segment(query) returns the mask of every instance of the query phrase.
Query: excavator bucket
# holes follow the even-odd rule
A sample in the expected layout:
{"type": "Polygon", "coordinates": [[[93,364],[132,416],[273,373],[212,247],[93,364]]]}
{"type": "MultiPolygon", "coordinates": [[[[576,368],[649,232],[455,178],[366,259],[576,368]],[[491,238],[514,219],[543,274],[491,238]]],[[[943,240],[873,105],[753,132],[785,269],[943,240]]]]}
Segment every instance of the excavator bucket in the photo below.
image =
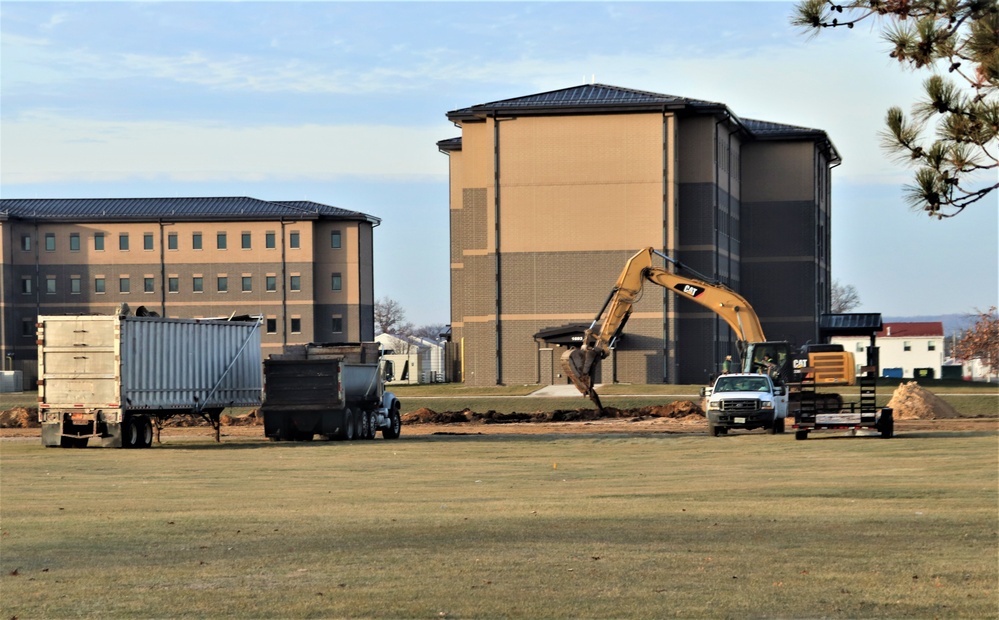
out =
{"type": "Polygon", "coordinates": [[[562,369],[581,393],[589,398],[597,407],[598,411],[603,411],[602,403],[593,387],[593,381],[590,372],[593,365],[595,352],[591,349],[584,350],[573,348],[565,352],[561,358],[562,369]]]}

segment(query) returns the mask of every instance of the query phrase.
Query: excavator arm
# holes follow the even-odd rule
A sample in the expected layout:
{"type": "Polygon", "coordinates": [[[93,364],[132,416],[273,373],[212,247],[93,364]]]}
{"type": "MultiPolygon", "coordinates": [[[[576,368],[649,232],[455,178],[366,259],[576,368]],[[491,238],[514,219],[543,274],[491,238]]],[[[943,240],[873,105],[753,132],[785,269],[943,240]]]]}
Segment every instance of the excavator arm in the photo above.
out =
{"type": "Polygon", "coordinates": [[[640,299],[645,282],[650,281],[704,306],[715,312],[731,326],[739,339],[741,348],[748,342],[764,342],[765,338],[758,316],[747,301],[735,292],[721,284],[712,284],[699,279],[683,277],[653,265],[653,256],[658,255],[682,270],[683,264],[649,247],[638,252],[628,260],[610,294],[589,328],[585,331],[583,343],[579,349],[571,348],[561,358],[563,369],[576,387],[602,410],[602,405],[593,387],[592,371],[595,364],[607,356],[619,337],[633,310],[634,305],[640,299]]]}

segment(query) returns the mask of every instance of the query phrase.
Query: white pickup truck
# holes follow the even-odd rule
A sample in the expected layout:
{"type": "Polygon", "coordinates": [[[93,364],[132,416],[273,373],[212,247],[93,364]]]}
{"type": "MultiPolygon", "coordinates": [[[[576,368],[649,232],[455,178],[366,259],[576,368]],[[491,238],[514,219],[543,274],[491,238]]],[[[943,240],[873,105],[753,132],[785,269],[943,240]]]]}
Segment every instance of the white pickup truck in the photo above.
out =
{"type": "Polygon", "coordinates": [[[701,396],[707,399],[705,408],[711,437],[726,434],[730,428],[750,430],[763,427],[768,434],[783,433],[788,410],[788,396],[785,386],[775,386],[769,375],[741,373],[720,375],[711,388],[701,388],[701,396]]]}

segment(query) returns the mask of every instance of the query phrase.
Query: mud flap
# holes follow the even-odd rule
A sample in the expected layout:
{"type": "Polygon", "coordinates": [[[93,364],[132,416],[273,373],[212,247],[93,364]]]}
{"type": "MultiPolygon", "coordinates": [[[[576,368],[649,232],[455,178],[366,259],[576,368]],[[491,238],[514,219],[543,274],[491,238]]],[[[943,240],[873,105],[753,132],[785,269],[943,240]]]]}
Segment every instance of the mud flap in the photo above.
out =
{"type": "Polygon", "coordinates": [[[118,423],[106,423],[106,434],[101,437],[101,447],[118,448],[123,447],[122,424],[118,423]]]}
{"type": "Polygon", "coordinates": [[[57,447],[61,446],[62,428],[61,424],[57,423],[54,424],[48,423],[42,425],[41,436],[43,446],[53,447],[57,447]]]}

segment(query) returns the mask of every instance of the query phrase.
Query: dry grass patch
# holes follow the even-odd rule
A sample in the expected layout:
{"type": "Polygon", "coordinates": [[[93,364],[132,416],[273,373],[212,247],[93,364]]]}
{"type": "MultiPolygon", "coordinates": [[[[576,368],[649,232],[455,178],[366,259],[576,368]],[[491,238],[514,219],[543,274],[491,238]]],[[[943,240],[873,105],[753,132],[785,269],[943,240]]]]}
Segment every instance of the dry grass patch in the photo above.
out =
{"type": "Polygon", "coordinates": [[[260,440],[178,442],[144,451],[45,449],[30,441],[5,441],[0,448],[3,493],[0,566],[1,617],[362,617],[367,618],[934,617],[995,617],[997,606],[997,433],[926,433],[885,440],[858,437],[796,442],[789,436],[738,435],[721,438],[690,436],[404,436],[398,441],[274,445],[260,440]]]}

